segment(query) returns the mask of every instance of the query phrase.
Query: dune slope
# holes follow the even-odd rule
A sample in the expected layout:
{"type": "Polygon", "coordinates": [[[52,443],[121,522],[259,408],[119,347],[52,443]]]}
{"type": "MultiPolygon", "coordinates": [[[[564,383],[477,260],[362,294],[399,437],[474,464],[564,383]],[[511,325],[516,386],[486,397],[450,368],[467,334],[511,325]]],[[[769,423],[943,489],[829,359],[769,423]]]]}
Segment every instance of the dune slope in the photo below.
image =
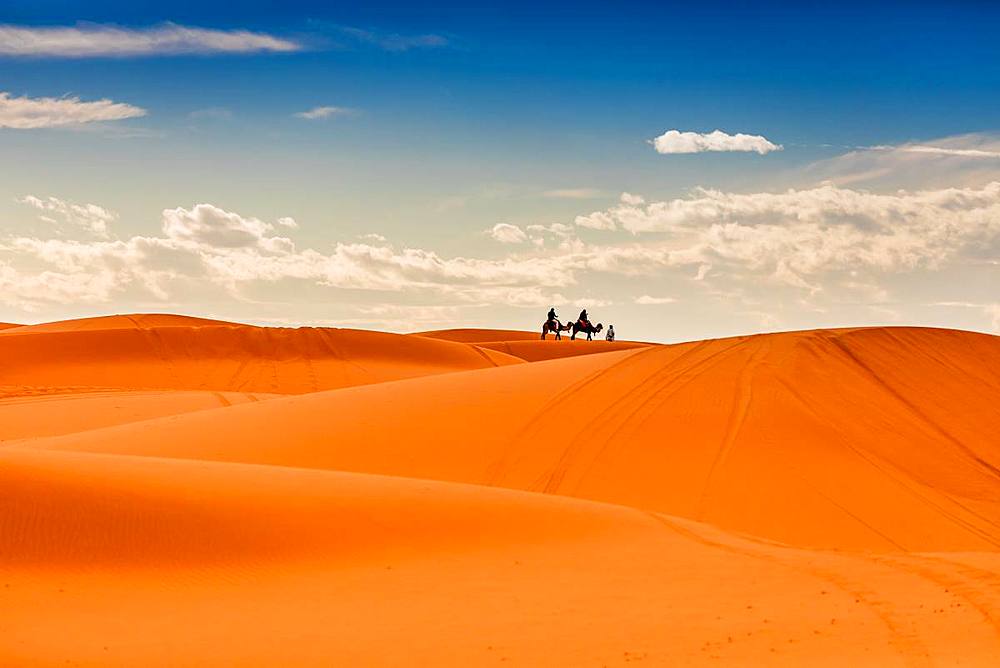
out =
{"type": "Polygon", "coordinates": [[[540,328],[538,333],[516,330],[508,330],[461,328],[420,332],[409,335],[411,336],[466,343],[477,343],[507,341],[532,341],[539,340],[540,334],[540,328]]]}
{"type": "Polygon", "coordinates": [[[4,441],[75,433],[110,426],[199,410],[207,410],[282,396],[273,394],[176,390],[178,391],[145,391],[83,392],[63,394],[26,394],[0,399],[0,444],[4,441]]]}
{"type": "Polygon", "coordinates": [[[792,332],[670,345],[545,341],[494,331],[447,331],[444,338],[319,329],[273,329],[164,315],[107,317],[0,330],[0,665],[579,665],[994,666],[1000,648],[1000,337],[936,329],[882,328],[792,332]]]}
{"type": "Polygon", "coordinates": [[[903,555],[884,557],[803,551],[736,538],[702,525],[625,508],[563,498],[471,486],[346,473],[71,453],[0,450],[0,525],[5,527],[0,573],[2,591],[0,661],[6,665],[72,663],[110,665],[247,664],[388,665],[625,665],[639,660],[651,664],[818,665],[985,666],[1000,650],[993,614],[1000,594],[983,582],[1000,578],[998,555],[903,555]]]}
{"type": "Polygon", "coordinates": [[[550,338],[546,341],[538,340],[524,341],[518,340],[508,341],[483,342],[475,344],[479,347],[494,350],[505,353],[529,362],[534,362],[580,355],[586,355],[648,347],[649,344],[623,341],[611,342],[599,340],[592,341],[578,340],[572,341],[564,339],[559,342],[550,338]]]}
{"type": "Polygon", "coordinates": [[[432,374],[518,363],[522,360],[499,352],[451,342],[366,331],[308,328],[290,329],[257,327],[167,315],[117,316],[13,328],[0,332],[0,394],[118,389],[164,389],[280,393],[300,393],[432,374]]]}
{"type": "Polygon", "coordinates": [[[963,332],[899,328],[786,333],[645,348],[353,388],[181,416],[25,443],[21,447],[164,456],[344,470],[472,483],[585,498],[664,512],[800,546],[886,550],[994,550],[1000,543],[1000,443],[1000,338],[963,332]]]}

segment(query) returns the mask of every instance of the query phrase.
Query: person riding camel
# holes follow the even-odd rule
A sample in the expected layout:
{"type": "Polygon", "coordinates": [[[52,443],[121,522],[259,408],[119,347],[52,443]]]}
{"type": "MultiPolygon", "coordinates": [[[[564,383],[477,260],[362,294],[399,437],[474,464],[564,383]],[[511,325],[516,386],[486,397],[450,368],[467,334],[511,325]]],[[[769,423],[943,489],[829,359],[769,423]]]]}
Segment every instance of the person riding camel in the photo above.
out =
{"type": "Polygon", "coordinates": [[[547,318],[547,322],[558,322],[558,317],[554,308],[555,307],[551,307],[548,313],[547,318]]]}
{"type": "Polygon", "coordinates": [[[581,325],[589,327],[590,325],[589,317],[586,309],[581,311],[579,316],[578,321],[581,325]]]}

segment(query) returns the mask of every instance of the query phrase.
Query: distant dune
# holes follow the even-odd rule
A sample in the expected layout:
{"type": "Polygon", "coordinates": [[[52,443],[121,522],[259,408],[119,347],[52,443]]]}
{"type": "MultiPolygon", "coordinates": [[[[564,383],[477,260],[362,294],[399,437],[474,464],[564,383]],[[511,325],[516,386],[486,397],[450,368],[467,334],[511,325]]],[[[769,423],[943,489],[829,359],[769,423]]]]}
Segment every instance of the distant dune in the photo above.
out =
{"type": "Polygon", "coordinates": [[[991,666],[1000,649],[1000,337],[941,329],[877,328],[789,332],[669,345],[541,340],[529,333],[459,330],[404,336],[347,330],[263,328],[168,316],[117,317],[7,329],[0,339],[0,518],[0,663],[409,665],[752,665],[991,666]]]}
{"type": "Polygon", "coordinates": [[[448,329],[434,331],[420,332],[410,335],[415,336],[466,343],[477,343],[507,341],[534,341],[540,339],[540,332],[530,332],[514,330],[468,329],[448,329]]]}
{"type": "Polygon", "coordinates": [[[0,334],[0,357],[3,361],[0,395],[50,387],[52,391],[95,389],[159,389],[281,393],[302,393],[458,370],[476,369],[518,363],[523,360],[495,351],[444,341],[367,331],[314,328],[267,328],[167,315],[143,315],[85,319],[3,330],[0,334]]]}

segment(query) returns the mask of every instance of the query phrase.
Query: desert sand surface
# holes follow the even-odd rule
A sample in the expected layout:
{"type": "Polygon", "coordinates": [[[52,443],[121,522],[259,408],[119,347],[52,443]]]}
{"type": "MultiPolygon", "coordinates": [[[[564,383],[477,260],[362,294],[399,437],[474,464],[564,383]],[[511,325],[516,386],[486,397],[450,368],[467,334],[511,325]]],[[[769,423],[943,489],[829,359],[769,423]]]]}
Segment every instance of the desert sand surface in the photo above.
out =
{"type": "Polygon", "coordinates": [[[169,315],[141,315],[86,319],[12,328],[0,331],[0,396],[15,394],[116,389],[199,390],[276,393],[301,393],[452,371],[523,363],[521,359],[499,352],[461,343],[377,332],[315,328],[269,328],[169,315]]]}
{"type": "Polygon", "coordinates": [[[7,329],[0,340],[0,665],[475,665],[994,666],[1000,645],[1000,337],[949,329],[877,328],[801,331],[667,345],[541,340],[531,332],[452,330],[407,336],[347,330],[264,328],[171,316],[116,316],[7,329]]]}
{"type": "Polygon", "coordinates": [[[532,341],[539,340],[539,333],[514,330],[480,329],[460,328],[419,332],[410,335],[420,337],[466,343],[477,343],[507,341],[532,341]]]}

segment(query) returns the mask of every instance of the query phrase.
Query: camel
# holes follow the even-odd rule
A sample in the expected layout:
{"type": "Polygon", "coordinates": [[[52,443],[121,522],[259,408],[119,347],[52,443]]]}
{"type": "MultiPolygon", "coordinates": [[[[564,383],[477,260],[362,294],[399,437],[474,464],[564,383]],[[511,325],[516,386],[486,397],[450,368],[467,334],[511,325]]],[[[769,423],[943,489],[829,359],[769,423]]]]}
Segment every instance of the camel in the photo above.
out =
{"type": "Polygon", "coordinates": [[[575,340],[576,334],[583,332],[587,334],[587,340],[591,342],[593,334],[601,332],[603,329],[603,324],[600,323],[595,327],[588,322],[582,323],[578,321],[568,327],[571,327],[573,332],[571,336],[571,340],[575,340]]]}
{"type": "Polygon", "coordinates": [[[558,320],[549,320],[544,323],[541,334],[541,339],[544,340],[549,332],[554,332],[556,340],[561,340],[561,331],[569,331],[573,326],[570,322],[564,325],[558,320]]]}

